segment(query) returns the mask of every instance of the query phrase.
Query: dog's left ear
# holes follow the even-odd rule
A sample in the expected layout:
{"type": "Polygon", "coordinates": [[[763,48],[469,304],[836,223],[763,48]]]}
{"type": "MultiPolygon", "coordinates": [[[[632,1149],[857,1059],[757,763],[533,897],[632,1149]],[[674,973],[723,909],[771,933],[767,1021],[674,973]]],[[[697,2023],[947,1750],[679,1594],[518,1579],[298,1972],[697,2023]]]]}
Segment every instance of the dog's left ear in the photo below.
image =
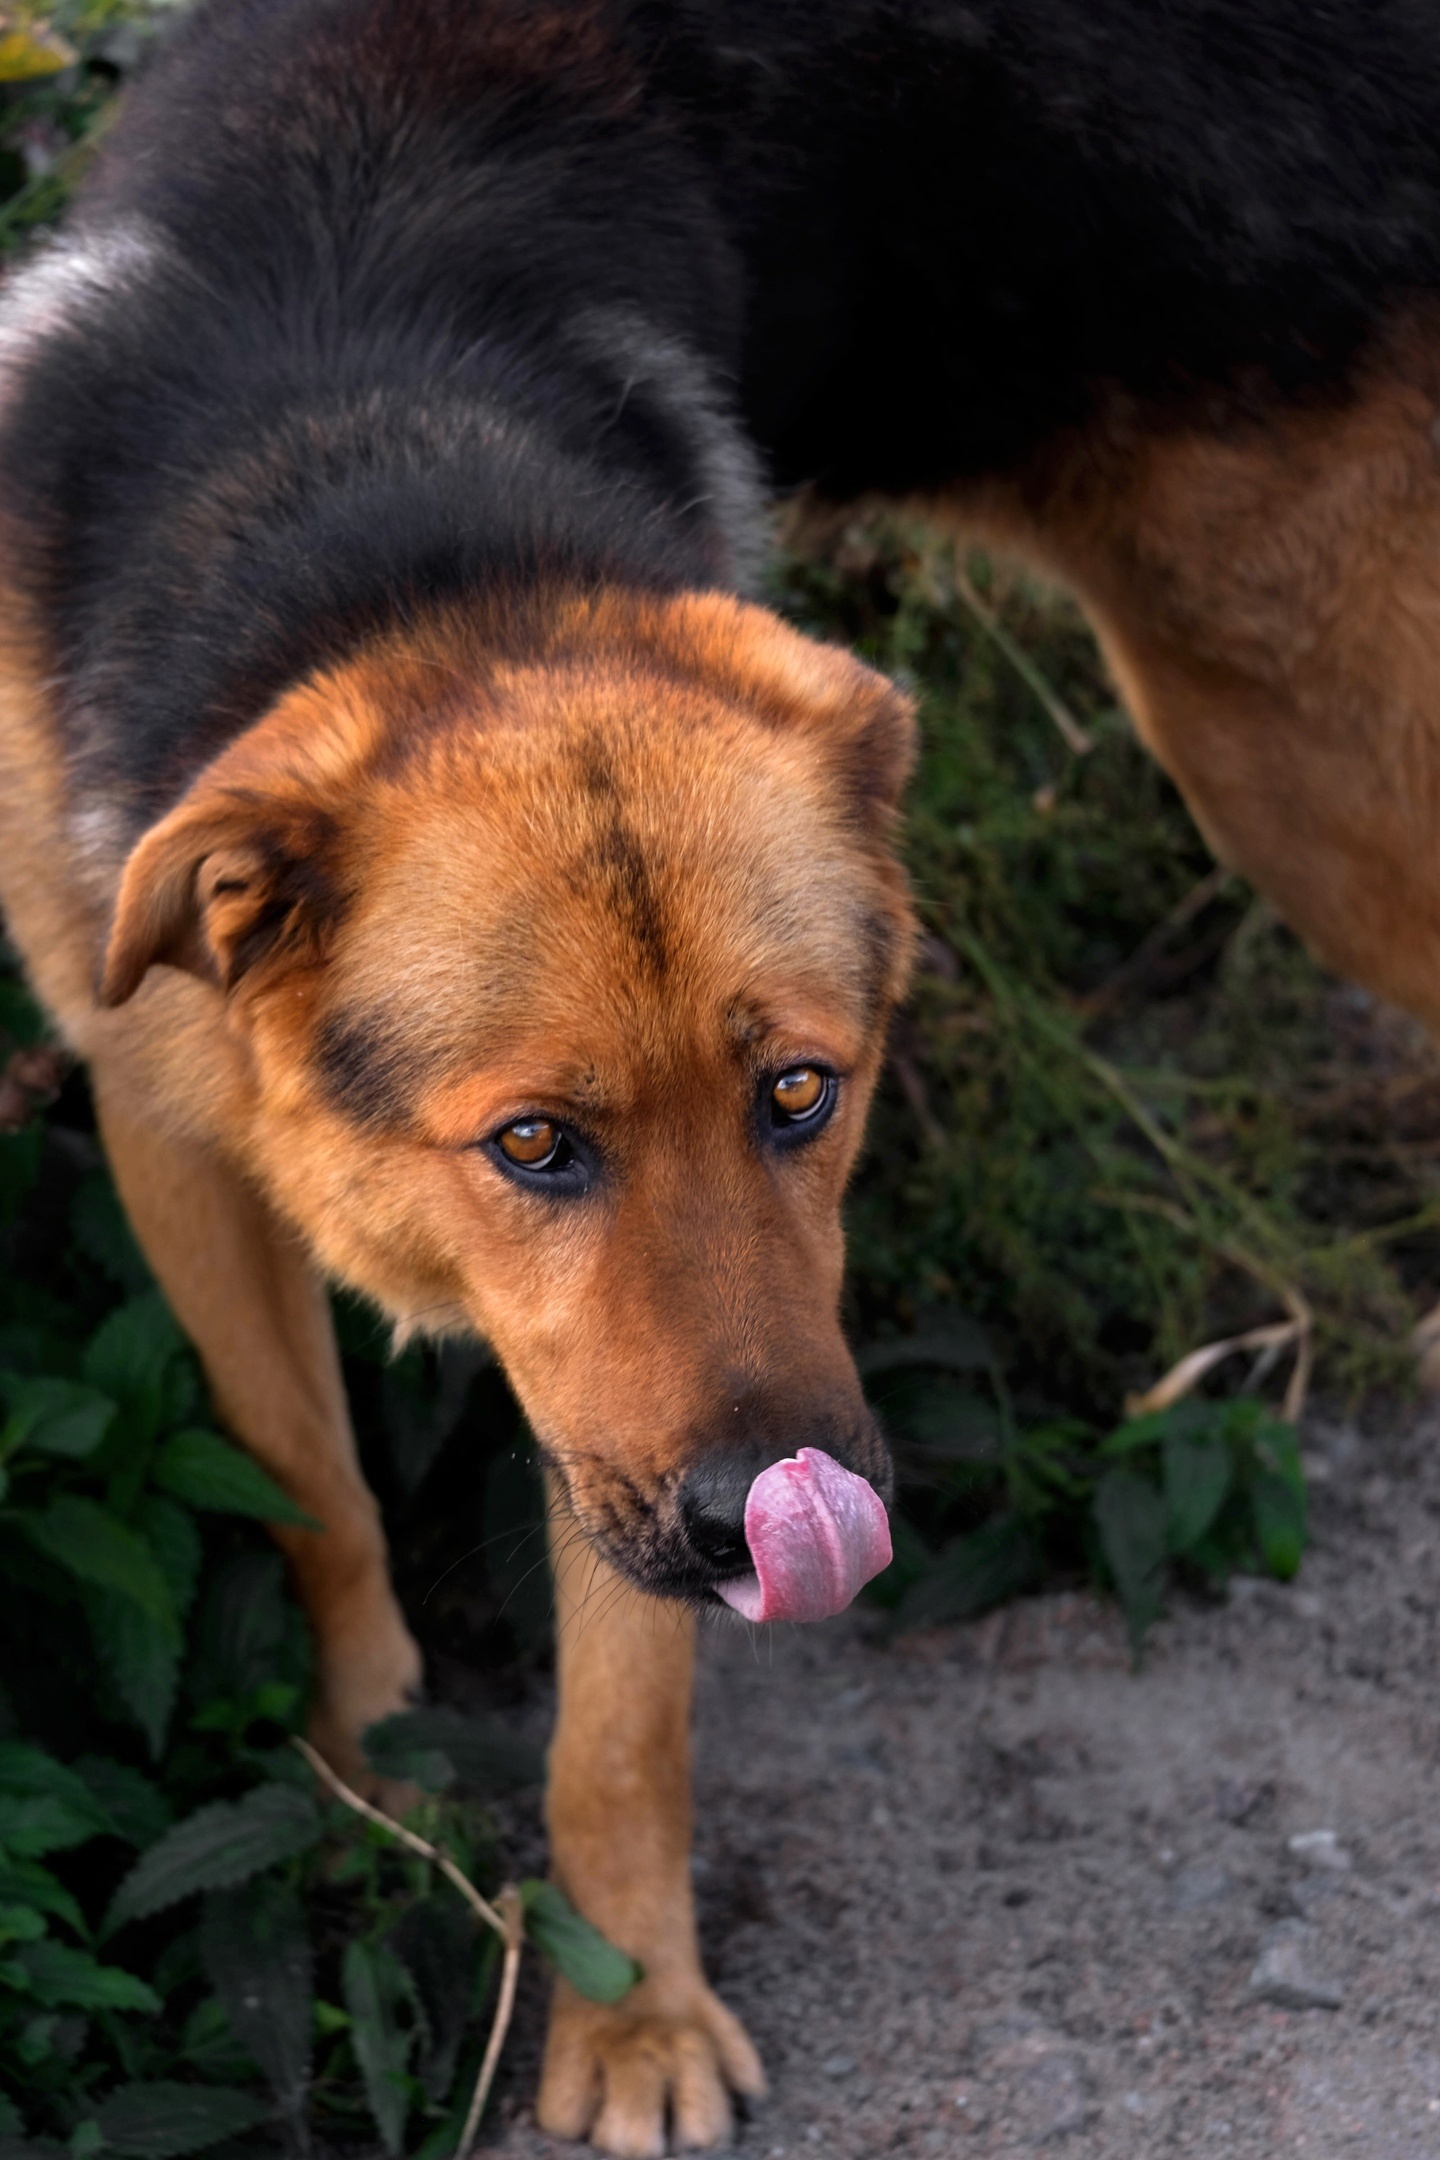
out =
{"type": "Polygon", "coordinates": [[[695,595],[674,603],[674,619],[688,635],[688,658],[707,683],[726,682],[738,699],[776,727],[800,736],[839,778],[848,808],[868,834],[888,841],[900,799],[914,766],[918,742],[913,702],[886,678],[843,649],[805,637],[762,608],[710,595],[695,595]]]}
{"type": "Polygon", "coordinates": [[[889,680],[837,648],[801,641],[803,658],[793,665],[805,684],[805,697],[795,723],[813,732],[839,774],[847,799],[865,829],[890,840],[901,798],[917,759],[918,735],[914,703],[889,680]]]}

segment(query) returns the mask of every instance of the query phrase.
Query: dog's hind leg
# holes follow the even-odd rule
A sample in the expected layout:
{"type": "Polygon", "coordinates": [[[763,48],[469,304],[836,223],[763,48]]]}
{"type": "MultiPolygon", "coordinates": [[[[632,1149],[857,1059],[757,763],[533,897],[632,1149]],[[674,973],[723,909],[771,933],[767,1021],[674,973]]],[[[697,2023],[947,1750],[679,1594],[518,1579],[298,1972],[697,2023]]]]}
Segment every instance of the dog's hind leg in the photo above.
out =
{"type": "Polygon", "coordinates": [[[210,1151],[139,1122],[107,1082],[103,1060],[93,1073],[101,1133],[128,1216],[176,1315],[200,1354],[220,1417],[296,1503],[323,1528],[275,1527],[314,1633],[318,1677],[311,1716],[311,1738],[338,1771],[375,1789],[365,1770],[358,1738],[369,1723],[403,1707],[420,1682],[421,1660],[392,1593],[379,1512],[359,1470],[326,1294],[303,1248],[241,1179],[210,1151]]]}
{"type": "Polygon", "coordinates": [[[1128,410],[1087,438],[1025,499],[998,500],[990,532],[1057,571],[1085,603],[1140,735],[1177,783],[1218,856],[1251,880],[1328,965],[1417,1014],[1440,1037],[1440,423],[1440,323],[1399,329],[1348,398],[1212,427],[1145,428],[1128,410]]]}
{"type": "Polygon", "coordinates": [[[635,2156],[664,2154],[668,2119],[676,2148],[703,2148],[729,2142],[732,2091],[758,2096],[766,2085],[758,2057],[743,2029],[705,1983],[699,1960],[690,1872],[690,1709],[695,1620],[687,1608],[646,1597],[619,1578],[577,1530],[566,1503],[551,1485],[551,1547],[555,1579],[559,1716],[551,1752],[548,1814],[556,1878],[582,1913],[645,1968],[643,1980],[613,2009],[584,1999],[562,1979],[557,1979],[538,2110],[543,2128],[568,2138],[589,2135],[604,2151],[635,2156]]]}

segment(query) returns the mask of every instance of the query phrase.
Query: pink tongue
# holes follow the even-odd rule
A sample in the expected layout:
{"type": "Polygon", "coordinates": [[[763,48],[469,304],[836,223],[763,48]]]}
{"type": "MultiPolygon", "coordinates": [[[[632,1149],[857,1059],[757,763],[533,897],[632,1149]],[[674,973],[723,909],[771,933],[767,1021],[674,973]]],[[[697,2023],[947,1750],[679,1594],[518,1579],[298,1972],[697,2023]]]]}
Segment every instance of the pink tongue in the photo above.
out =
{"type": "Polygon", "coordinates": [[[756,1572],[715,1586],[722,1599],[751,1621],[824,1619],[848,1606],[862,1585],[890,1563],[892,1548],[885,1508],[871,1485],[816,1448],[801,1448],[796,1457],[776,1462],[755,1478],[747,1498],[743,1528],[756,1572]]]}

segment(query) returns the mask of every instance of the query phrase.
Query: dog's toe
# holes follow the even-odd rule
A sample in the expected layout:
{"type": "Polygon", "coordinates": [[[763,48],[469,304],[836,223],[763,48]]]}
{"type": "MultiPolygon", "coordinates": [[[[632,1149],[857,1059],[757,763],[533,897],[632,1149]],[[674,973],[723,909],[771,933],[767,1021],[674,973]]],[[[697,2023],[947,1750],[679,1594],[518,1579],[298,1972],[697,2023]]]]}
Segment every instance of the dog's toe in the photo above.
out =
{"type": "Polygon", "coordinates": [[[537,2111],[542,2128],[571,2139],[588,2135],[595,2146],[620,2160],[658,2160],[669,2151],[712,2150],[729,2144],[733,2126],[731,2089],[757,2096],[765,2090],[759,2059],[741,2026],[701,1982],[674,2016],[650,2010],[630,1998],[614,2009],[585,2001],[562,1983],[558,1985],[537,2111]]]}

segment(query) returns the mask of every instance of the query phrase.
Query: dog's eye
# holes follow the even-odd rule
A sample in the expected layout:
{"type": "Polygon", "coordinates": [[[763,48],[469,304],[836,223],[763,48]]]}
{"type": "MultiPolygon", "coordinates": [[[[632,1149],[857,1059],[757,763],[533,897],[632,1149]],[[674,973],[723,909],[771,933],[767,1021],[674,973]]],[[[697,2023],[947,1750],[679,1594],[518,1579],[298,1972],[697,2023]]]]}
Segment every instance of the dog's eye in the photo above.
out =
{"type": "Polygon", "coordinates": [[[496,1137],[496,1144],[508,1161],[527,1170],[542,1171],[556,1167],[565,1145],[559,1126],[549,1119],[536,1117],[521,1119],[504,1128],[496,1137]]]}
{"type": "Polygon", "coordinates": [[[820,1066],[803,1065],[785,1070],[770,1082],[766,1102],[770,1139],[783,1144],[793,1144],[812,1137],[827,1121],[836,1099],[837,1087],[835,1075],[820,1066]]]}
{"type": "Polygon", "coordinates": [[[512,1182],[553,1199],[579,1197],[592,1189],[602,1172],[602,1164],[594,1148],[582,1137],[574,1134],[556,1120],[539,1113],[518,1117],[491,1135],[481,1146],[492,1163],[512,1182]]]}
{"type": "Polygon", "coordinates": [[[781,1074],[772,1087],[772,1102],[779,1113],[792,1121],[810,1118],[823,1102],[826,1091],[826,1076],[815,1066],[801,1066],[781,1074]]]}

